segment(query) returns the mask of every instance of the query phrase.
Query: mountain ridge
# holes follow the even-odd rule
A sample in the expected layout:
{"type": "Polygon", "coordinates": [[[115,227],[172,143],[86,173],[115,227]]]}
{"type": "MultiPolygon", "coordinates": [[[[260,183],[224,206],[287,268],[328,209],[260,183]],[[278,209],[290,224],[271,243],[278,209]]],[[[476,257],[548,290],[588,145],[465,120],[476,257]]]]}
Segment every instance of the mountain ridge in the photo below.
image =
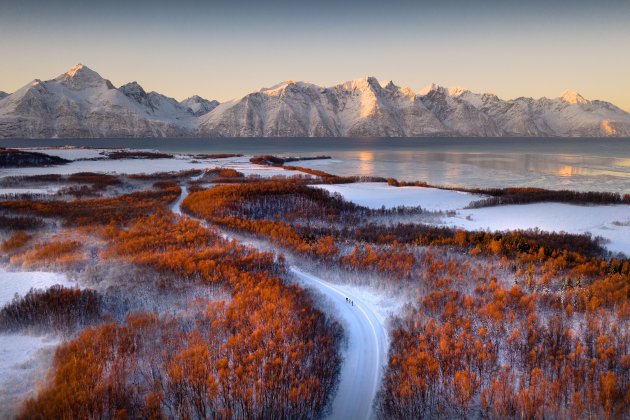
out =
{"type": "Polygon", "coordinates": [[[45,81],[37,79],[11,94],[0,93],[0,138],[201,137],[424,137],[428,136],[469,137],[630,137],[630,114],[608,102],[587,99],[575,91],[566,91],[558,98],[520,98],[504,100],[491,93],[475,93],[461,87],[444,87],[433,83],[415,93],[411,88],[396,86],[391,80],[379,82],[376,78],[368,76],[326,87],[306,82],[288,80],[223,103],[195,95],[182,101],[154,92],[147,92],[135,81],[116,88],[112,83],[84,65],[79,64],[55,78],[45,81]]]}

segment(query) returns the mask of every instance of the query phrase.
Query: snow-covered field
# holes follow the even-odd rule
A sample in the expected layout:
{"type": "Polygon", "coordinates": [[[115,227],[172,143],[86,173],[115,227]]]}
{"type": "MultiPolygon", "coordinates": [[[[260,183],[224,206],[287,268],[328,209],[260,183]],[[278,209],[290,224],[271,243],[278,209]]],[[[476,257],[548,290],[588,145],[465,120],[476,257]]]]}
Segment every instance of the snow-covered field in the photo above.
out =
{"type": "MultiPolygon", "coordinates": [[[[44,377],[47,364],[53,348],[58,344],[58,339],[54,337],[34,336],[23,334],[0,334],[0,418],[6,418],[11,416],[15,409],[14,405],[30,392],[34,392],[36,383],[44,377]]],[[[23,296],[32,288],[39,289],[46,289],[57,284],[69,287],[75,287],[76,283],[69,280],[64,274],[48,272],[8,272],[0,267],[0,307],[11,301],[16,295],[23,296]]]]}
{"type": "Polygon", "coordinates": [[[4,188],[0,187],[0,195],[25,194],[55,194],[60,188],[56,186],[48,186],[45,188],[4,188]]]}
{"type": "Polygon", "coordinates": [[[109,160],[85,161],[78,160],[65,165],[45,167],[17,168],[4,169],[0,175],[0,177],[15,176],[24,176],[48,174],[58,174],[65,175],[81,172],[117,173],[122,174],[154,173],[161,172],[179,171],[193,169],[202,169],[210,166],[205,163],[192,163],[190,158],[176,158],[172,159],[131,159],[109,160]]]}
{"type": "Polygon", "coordinates": [[[108,149],[86,148],[64,147],[48,147],[44,148],[25,148],[22,150],[33,152],[37,152],[59,157],[64,159],[71,160],[85,159],[104,158],[103,152],[111,152],[115,150],[123,150],[121,149],[108,149]]]}
{"type": "Polygon", "coordinates": [[[212,162],[212,167],[227,168],[234,169],[246,175],[246,176],[253,175],[264,177],[283,176],[289,177],[297,175],[307,177],[312,177],[312,175],[297,171],[289,170],[285,170],[281,168],[270,166],[264,166],[253,164],[249,161],[250,156],[245,156],[241,157],[236,157],[223,159],[207,160],[207,162],[212,162]]]}
{"type": "Polygon", "coordinates": [[[370,208],[377,209],[382,207],[391,208],[399,206],[421,206],[424,210],[435,211],[444,211],[458,209],[465,207],[471,202],[484,198],[484,196],[463,192],[421,187],[394,187],[385,183],[368,182],[360,183],[329,185],[314,185],[333,193],[339,193],[348,201],[370,208]]]}
{"type": "Polygon", "coordinates": [[[54,285],[60,285],[68,287],[77,287],[77,283],[68,279],[64,274],[51,272],[11,272],[0,268],[0,307],[11,301],[15,295],[24,296],[31,288],[38,289],[47,289],[54,285]]]}
{"type": "Polygon", "coordinates": [[[19,403],[29,396],[34,395],[37,389],[37,383],[44,378],[52,357],[55,348],[59,343],[59,339],[55,337],[32,336],[21,334],[10,334],[8,335],[0,335],[0,418],[12,418],[19,403]]]}
{"type": "Polygon", "coordinates": [[[471,202],[483,198],[483,196],[461,192],[420,187],[393,187],[383,183],[355,183],[336,185],[316,185],[328,191],[340,193],[346,200],[371,208],[406,206],[420,206],[426,210],[457,211],[456,216],[442,218],[441,223],[469,230],[486,230],[495,231],[537,228],[544,231],[575,233],[577,234],[590,233],[594,236],[601,236],[606,240],[605,247],[613,252],[621,252],[630,256],[630,205],[577,205],[562,203],[540,203],[521,205],[507,205],[474,209],[463,209],[471,202]]]}
{"type": "Polygon", "coordinates": [[[537,228],[544,231],[550,231],[582,234],[587,233],[605,238],[608,242],[604,244],[606,248],[614,252],[621,252],[630,256],[630,205],[576,205],[560,203],[536,203],[521,205],[510,205],[473,209],[459,210],[456,216],[443,219],[446,224],[469,230],[499,230],[532,229],[537,228]]]}

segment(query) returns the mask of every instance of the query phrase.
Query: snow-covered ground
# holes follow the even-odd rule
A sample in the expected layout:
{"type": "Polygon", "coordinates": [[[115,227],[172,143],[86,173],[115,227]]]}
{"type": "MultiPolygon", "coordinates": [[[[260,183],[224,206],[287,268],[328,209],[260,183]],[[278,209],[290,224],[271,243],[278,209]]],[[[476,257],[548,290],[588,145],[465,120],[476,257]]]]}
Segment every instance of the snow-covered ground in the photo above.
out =
{"type": "Polygon", "coordinates": [[[67,287],[77,287],[77,283],[68,279],[65,274],[50,272],[9,272],[0,267],[0,307],[11,301],[15,295],[24,296],[31,288],[38,289],[46,289],[58,284],[67,287]]]}
{"type": "Polygon", "coordinates": [[[243,157],[238,157],[222,159],[208,160],[208,162],[213,162],[213,167],[226,168],[234,169],[241,172],[247,176],[251,175],[255,175],[263,177],[284,176],[288,177],[297,175],[309,178],[314,176],[299,171],[289,170],[284,170],[284,169],[272,166],[264,166],[253,164],[249,161],[250,156],[241,156],[243,157]]]}
{"type": "Polygon", "coordinates": [[[621,252],[630,256],[630,205],[578,205],[562,203],[540,203],[520,205],[508,205],[470,209],[464,209],[470,202],[484,198],[484,196],[454,191],[420,187],[393,187],[383,183],[354,183],[337,185],[319,185],[315,186],[331,192],[338,192],[347,200],[371,208],[406,206],[420,206],[426,210],[456,211],[456,216],[444,216],[439,223],[469,230],[486,230],[495,231],[539,228],[541,231],[576,233],[577,234],[590,233],[594,236],[602,236],[607,242],[603,245],[612,252],[621,252]]]}
{"type": "Polygon", "coordinates": [[[103,153],[123,149],[107,149],[89,148],[67,147],[46,147],[44,148],[27,148],[21,149],[32,152],[37,152],[59,157],[64,159],[71,160],[87,159],[104,158],[103,153]]]}
{"type": "Polygon", "coordinates": [[[35,394],[38,384],[45,376],[55,348],[59,343],[59,339],[55,337],[33,336],[18,334],[0,335],[0,418],[12,418],[21,402],[26,398],[35,394]]]}
{"type": "Polygon", "coordinates": [[[582,234],[588,232],[595,236],[601,236],[610,242],[604,244],[606,248],[614,252],[622,252],[630,257],[630,205],[576,205],[560,203],[537,203],[521,205],[510,205],[473,209],[459,210],[456,216],[442,219],[446,224],[469,230],[501,230],[530,229],[537,228],[544,231],[550,231],[582,234]]]}
{"type": "Polygon", "coordinates": [[[210,166],[204,163],[192,163],[190,158],[175,158],[173,159],[131,159],[109,160],[85,161],[78,160],[64,165],[45,167],[15,168],[4,169],[0,175],[0,177],[15,176],[24,176],[48,174],[57,174],[66,175],[81,172],[89,172],[112,173],[127,174],[150,173],[178,171],[193,169],[202,169],[210,166]]]}
{"type": "Polygon", "coordinates": [[[471,202],[484,198],[484,196],[463,192],[421,187],[395,187],[384,183],[367,182],[360,183],[329,185],[314,185],[333,193],[339,193],[348,201],[370,208],[377,209],[382,207],[391,208],[401,206],[421,206],[424,210],[435,211],[444,211],[457,209],[465,207],[471,202]]]}
{"type": "MultiPolygon", "coordinates": [[[[44,377],[46,368],[52,351],[59,341],[56,337],[34,336],[23,334],[0,334],[0,418],[9,418],[15,409],[15,405],[30,393],[34,392],[36,383],[44,377]]],[[[0,267],[0,308],[13,299],[16,295],[23,296],[32,288],[39,289],[46,289],[57,284],[69,287],[75,287],[76,283],[69,280],[64,274],[48,272],[8,272],[0,267]]]]}
{"type": "Polygon", "coordinates": [[[0,195],[17,194],[54,194],[61,188],[57,186],[48,186],[45,188],[4,188],[0,187],[0,195]]]}

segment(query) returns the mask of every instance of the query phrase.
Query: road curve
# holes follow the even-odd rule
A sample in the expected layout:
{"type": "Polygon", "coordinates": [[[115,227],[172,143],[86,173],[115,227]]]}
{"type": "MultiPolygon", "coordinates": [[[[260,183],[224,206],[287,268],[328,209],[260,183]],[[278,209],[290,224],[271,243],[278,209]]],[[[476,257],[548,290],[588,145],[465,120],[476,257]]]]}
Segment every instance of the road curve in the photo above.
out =
{"type": "Polygon", "coordinates": [[[333,284],[293,266],[289,269],[297,276],[305,287],[312,287],[327,297],[332,303],[336,311],[336,316],[341,322],[345,330],[348,341],[348,346],[345,350],[338,391],[333,401],[330,419],[366,420],[373,417],[373,400],[380,384],[387,353],[387,334],[383,325],[375,314],[370,305],[355,296],[342,285],[333,284]],[[346,298],[351,299],[355,304],[347,303],[346,298]]]}
{"type": "MultiPolygon", "coordinates": [[[[332,403],[332,408],[329,419],[350,420],[367,420],[375,417],[373,411],[373,401],[380,384],[387,357],[387,333],[383,324],[375,314],[376,310],[367,302],[343,285],[332,283],[306,272],[295,266],[290,266],[290,271],[294,274],[304,287],[315,289],[327,298],[333,305],[335,312],[334,317],[340,321],[345,331],[349,343],[343,353],[343,361],[341,369],[339,387],[332,403]],[[354,303],[346,301],[346,297],[354,303]]],[[[181,212],[181,204],[188,194],[187,186],[182,186],[182,193],[170,208],[174,213],[188,217],[181,212]]]]}

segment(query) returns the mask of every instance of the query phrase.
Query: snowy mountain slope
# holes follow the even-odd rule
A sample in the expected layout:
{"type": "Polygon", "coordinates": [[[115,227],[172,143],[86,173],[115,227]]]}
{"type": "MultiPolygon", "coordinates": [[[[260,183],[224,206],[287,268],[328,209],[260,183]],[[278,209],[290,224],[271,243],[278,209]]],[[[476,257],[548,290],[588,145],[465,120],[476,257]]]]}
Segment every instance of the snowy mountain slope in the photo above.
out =
{"type": "Polygon", "coordinates": [[[302,82],[287,81],[221,104],[194,96],[180,102],[155,92],[147,92],[135,81],[117,89],[107,80],[85,66],[78,65],[57,78],[47,81],[36,80],[0,101],[0,138],[105,137],[340,137],[348,136],[383,137],[460,136],[582,137],[630,136],[630,114],[607,102],[586,99],[574,91],[566,91],[560,98],[522,98],[503,100],[490,93],[478,94],[459,87],[447,88],[432,84],[417,92],[396,85],[392,82],[381,83],[373,77],[366,77],[329,87],[302,82]]]}
{"type": "Polygon", "coordinates": [[[487,137],[500,136],[504,134],[497,126],[495,122],[486,114],[476,107],[470,95],[463,95],[468,92],[460,88],[449,89],[433,84],[422,90],[420,97],[421,102],[447,127],[449,133],[456,133],[463,136],[483,136],[487,137]],[[464,99],[469,96],[469,100],[464,99]]]}
{"type": "Polygon", "coordinates": [[[210,101],[201,97],[197,95],[195,95],[180,102],[180,104],[190,109],[195,116],[199,117],[199,116],[207,114],[219,105],[219,102],[215,100],[210,101]]]}
{"type": "Polygon", "coordinates": [[[288,81],[275,86],[220,105],[215,110],[200,118],[200,133],[212,136],[312,136],[316,137],[329,136],[376,136],[381,137],[418,135],[426,133],[445,133],[444,127],[421,102],[416,100],[412,92],[389,84],[383,88],[375,78],[364,78],[344,83],[330,88],[324,88],[308,83],[288,81]]]}
{"type": "Polygon", "coordinates": [[[577,93],[572,91],[566,91],[561,97],[553,99],[543,98],[539,99],[525,98],[519,98],[512,100],[502,100],[491,94],[480,95],[467,92],[460,97],[475,106],[492,120],[505,136],[525,136],[597,137],[610,136],[630,136],[630,114],[607,102],[587,100],[577,93]]]}
{"type": "Polygon", "coordinates": [[[287,137],[318,136],[410,137],[431,136],[524,136],[602,137],[607,136],[630,136],[630,114],[607,102],[586,100],[577,93],[568,91],[562,97],[554,99],[519,98],[505,101],[492,94],[476,94],[462,88],[447,88],[432,84],[417,93],[408,88],[401,88],[390,82],[382,84],[371,76],[326,88],[306,83],[289,81],[220,105],[216,109],[200,118],[200,136],[259,136],[264,137],[283,136],[287,137]]]}
{"type": "Polygon", "coordinates": [[[4,99],[5,97],[9,96],[9,94],[3,91],[0,91],[0,100],[4,99]]]}
{"type": "Polygon", "coordinates": [[[442,123],[418,100],[410,89],[401,88],[389,82],[383,86],[373,77],[367,77],[337,85],[329,90],[331,98],[338,107],[339,125],[344,128],[345,135],[354,136],[376,136],[380,137],[397,136],[410,136],[428,134],[440,134],[446,131],[442,123]]]}
{"type": "Polygon", "coordinates": [[[288,81],[273,87],[249,94],[240,99],[231,101],[221,104],[212,111],[200,118],[200,131],[202,135],[236,137],[265,136],[281,137],[298,136],[340,136],[341,134],[332,117],[334,112],[328,105],[322,95],[322,88],[315,85],[299,82],[288,81]]]}
{"type": "Polygon", "coordinates": [[[27,138],[126,137],[176,137],[195,134],[197,121],[195,116],[186,108],[173,99],[154,93],[147,94],[139,85],[133,83],[117,89],[107,80],[85,66],[78,65],[58,77],[48,81],[36,80],[10,95],[0,102],[0,138],[22,137],[27,138]]]}
{"type": "Polygon", "coordinates": [[[145,92],[143,88],[136,82],[131,82],[117,89],[132,100],[137,112],[145,117],[161,121],[169,121],[176,125],[187,126],[193,129],[196,125],[196,120],[188,107],[181,104],[173,98],[170,98],[155,92],[145,92]]]}

